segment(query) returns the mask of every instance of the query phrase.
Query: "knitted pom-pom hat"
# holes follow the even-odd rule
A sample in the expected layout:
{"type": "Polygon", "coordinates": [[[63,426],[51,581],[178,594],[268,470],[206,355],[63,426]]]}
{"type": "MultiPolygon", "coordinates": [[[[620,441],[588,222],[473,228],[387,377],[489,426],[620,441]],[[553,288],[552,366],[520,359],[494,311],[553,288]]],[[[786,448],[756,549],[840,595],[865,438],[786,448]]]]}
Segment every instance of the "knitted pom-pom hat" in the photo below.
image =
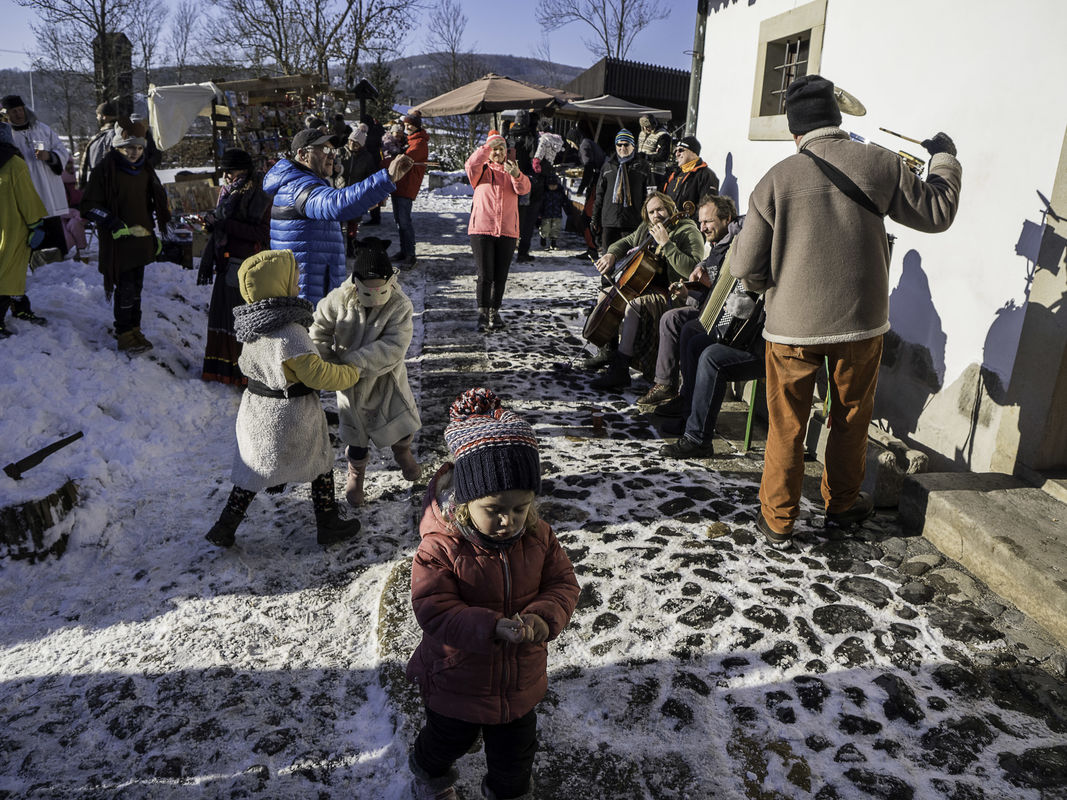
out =
{"type": "Polygon", "coordinates": [[[501,144],[505,144],[506,142],[503,136],[495,129],[491,129],[488,134],[487,139],[485,144],[490,147],[493,147],[501,144]]]}
{"type": "Polygon", "coordinates": [[[540,490],[540,464],[536,438],[531,425],[516,413],[503,408],[499,399],[492,391],[484,388],[472,388],[457,397],[449,409],[450,421],[443,434],[454,459],[454,501],[458,504],[510,490],[529,490],[537,494],[540,490]]]}

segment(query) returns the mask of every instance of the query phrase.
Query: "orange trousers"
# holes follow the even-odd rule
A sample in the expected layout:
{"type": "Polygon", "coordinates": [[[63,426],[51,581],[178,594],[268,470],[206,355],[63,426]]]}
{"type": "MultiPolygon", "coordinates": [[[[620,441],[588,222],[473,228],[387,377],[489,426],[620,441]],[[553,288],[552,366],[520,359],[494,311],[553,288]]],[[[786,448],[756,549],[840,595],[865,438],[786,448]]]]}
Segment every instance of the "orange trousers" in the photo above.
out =
{"type": "Polygon", "coordinates": [[[848,510],[857,499],[865,474],[868,428],[872,417],[883,338],[879,336],[855,342],[797,346],[766,342],[766,392],[769,426],[760,492],[761,512],[771,529],[779,533],[790,533],[798,515],[804,475],[804,445],[814,394],[817,372],[829,358],[828,393],[830,400],[830,422],[821,487],[822,498],[827,512],[838,513],[848,510]]]}

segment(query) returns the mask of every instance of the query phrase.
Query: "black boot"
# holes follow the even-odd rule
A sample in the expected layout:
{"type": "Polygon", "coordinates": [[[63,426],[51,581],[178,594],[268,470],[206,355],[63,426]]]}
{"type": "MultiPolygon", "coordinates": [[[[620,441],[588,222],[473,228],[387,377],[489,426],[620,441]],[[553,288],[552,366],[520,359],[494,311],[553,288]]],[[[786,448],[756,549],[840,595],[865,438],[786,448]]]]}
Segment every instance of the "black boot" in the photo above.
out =
{"type": "Polygon", "coordinates": [[[611,364],[617,351],[617,343],[613,341],[602,346],[598,352],[594,355],[585,359],[581,364],[584,369],[592,371],[600,369],[611,364]]]}
{"type": "Polygon", "coordinates": [[[599,377],[590,383],[590,387],[598,390],[627,388],[632,384],[629,372],[631,357],[620,352],[616,352],[613,361],[606,371],[599,377]]]}
{"type": "Polygon", "coordinates": [[[226,507],[221,514],[219,519],[205,536],[208,541],[220,547],[232,547],[235,542],[235,531],[245,516],[226,507]]]}
{"type": "Polygon", "coordinates": [[[341,542],[354,536],[359,532],[361,525],[358,519],[344,519],[340,515],[336,505],[324,511],[316,511],[317,542],[324,547],[341,542]]]}

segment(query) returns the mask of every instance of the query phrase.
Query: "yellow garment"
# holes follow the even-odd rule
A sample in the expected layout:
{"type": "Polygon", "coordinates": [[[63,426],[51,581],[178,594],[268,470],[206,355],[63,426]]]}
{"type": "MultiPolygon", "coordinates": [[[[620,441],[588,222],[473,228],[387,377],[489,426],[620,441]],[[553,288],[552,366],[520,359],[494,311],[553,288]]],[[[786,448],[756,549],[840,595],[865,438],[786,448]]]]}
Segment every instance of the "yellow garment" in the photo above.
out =
{"type": "Polygon", "coordinates": [[[27,165],[21,157],[13,154],[0,169],[0,295],[20,295],[25,293],[27,266],[31,252],[28,244],[29,226],[45,217],[46,209],[34,187],[27,165]]]}
{"type": "Polygon", "coordinates": [[[694,158],[693,160],[679,166],[683,173],[687,173],[694,170],[701,164],[701,160],[698,158],[694,158]]]}
{"type": "Polygon", "coordinates": [[[250,257],[243,262],[238,272],[238,278],[240,294],[247,303],[273,297],[294,297],[298,295],[298,270],[295,258],[291,250],[264,250],[250,257]]]}
{"type": "Polygon", "coordinates": [[[283,362],[283,371],[287,379],[296,382],[300,382],[309,387],[318,390],[341,391],[349,388],[358,382],[360,374],[358,368],[350,365],[327,363],[316,353],[306,353],[283,362]]]}

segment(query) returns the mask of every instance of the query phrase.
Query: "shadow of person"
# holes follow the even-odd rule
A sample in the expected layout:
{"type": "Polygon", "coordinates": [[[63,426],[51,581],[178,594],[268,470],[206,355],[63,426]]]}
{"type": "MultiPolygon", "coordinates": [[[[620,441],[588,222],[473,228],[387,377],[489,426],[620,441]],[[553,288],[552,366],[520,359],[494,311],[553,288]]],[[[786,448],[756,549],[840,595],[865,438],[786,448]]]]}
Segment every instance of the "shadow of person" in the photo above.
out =
{"type": "Polygon", "coordinates": [[[884,420],[893,435],[903,438],[915,431],[918,420],[929,398],[941,389],[945,373],[945,351],[947,340],[940,316],[933,302],[928,277],[922,267],[921,255],[913,248],[904,255],[901,278],[891,294],[889,314],[891,329],[885,336],[879,386],[892,386],[892,391],[878,391],[875,401],[875,419],[884,420]]]}
{"type": "Polygon", "coordinates": [[[725,161],[724,176],[720,188],[720,194],[731,198],[734,202],[735,206],[739,206],[739,186],[737,177],[733,171],[733,157],[732,152],[728,152],[725,161]]]}

